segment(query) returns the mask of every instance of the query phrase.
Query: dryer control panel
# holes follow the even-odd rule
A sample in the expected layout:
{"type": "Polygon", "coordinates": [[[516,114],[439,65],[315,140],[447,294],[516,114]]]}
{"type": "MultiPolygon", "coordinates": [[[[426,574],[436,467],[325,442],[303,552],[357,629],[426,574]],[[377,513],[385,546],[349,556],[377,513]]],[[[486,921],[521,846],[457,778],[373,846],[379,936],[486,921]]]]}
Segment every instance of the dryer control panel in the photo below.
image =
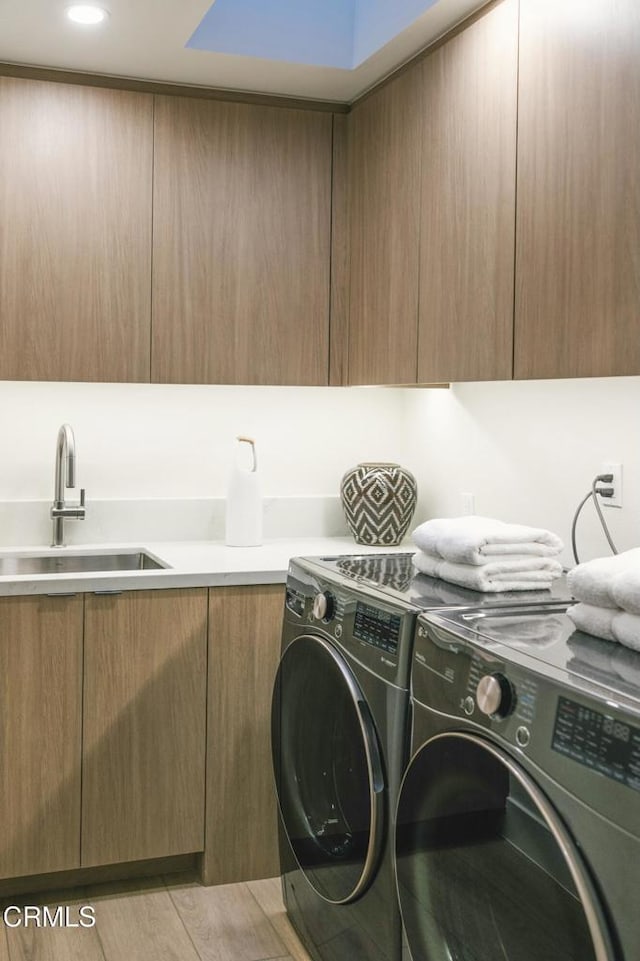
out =
{"type": "Polygon", "coordinates": [[[559,697],[553,733],[552,747],[557,752],[640,792],[640,728],[610,714],[587,707],[567,697],[559,697]]]}

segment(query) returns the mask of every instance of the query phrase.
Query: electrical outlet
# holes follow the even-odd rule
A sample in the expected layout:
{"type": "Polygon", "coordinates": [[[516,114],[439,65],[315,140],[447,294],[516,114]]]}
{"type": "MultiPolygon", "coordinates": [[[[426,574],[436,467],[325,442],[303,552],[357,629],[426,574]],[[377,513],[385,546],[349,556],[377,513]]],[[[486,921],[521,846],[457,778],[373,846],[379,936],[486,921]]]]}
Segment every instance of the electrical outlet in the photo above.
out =
{"type": "Polygon", "coordinates": [[[601,497],[599,503],[604,507],[613,507],[622,508],[622,464],[614,462],[606,462],[602,465],[600,473],[605,474],[613,474],[613,481],[609,484],[599,483],[598,487],[613,487],[614,492],[612,497],[601,497]]]}

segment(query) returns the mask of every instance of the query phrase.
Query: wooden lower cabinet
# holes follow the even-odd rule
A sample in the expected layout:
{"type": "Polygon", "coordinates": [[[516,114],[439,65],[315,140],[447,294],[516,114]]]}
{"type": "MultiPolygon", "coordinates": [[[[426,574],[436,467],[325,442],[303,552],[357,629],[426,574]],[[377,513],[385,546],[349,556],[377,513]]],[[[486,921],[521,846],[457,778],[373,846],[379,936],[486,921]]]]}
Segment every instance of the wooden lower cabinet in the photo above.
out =
{"type": "Polygon", "coordinates": [[[84,715],[82,809],[82,866],[148,859],[203,850],[204,844],[204,796],[207,642],[207,589],[134,591],[117,596],[86,595],[85,604],[84,715]]]}
{"type": "Polygon", "coordinates": [[[120,594],[59,597],[0,598],[0,670],[6,681],[0,704],[0,816],[3,828],[0,844],[0,880],[165,858],[203,851],[202,878],[208,884],[264,878],[278,873],[277,821],[270,748],[271,693],[279,659],[285,585],[131,592],[120,594]]]}
{"type": "Polygon", "coordinates": [[[208,885],[271,877],[279,873],[276,803],[271,761],[270,722],[272,688],[279,660],[285,588],[281,585],[210,589],[209,614],[209,691],[207,769],[206,847],[202,867],[202,880],[208,885]]]}
{"type": "Polygon", "coordinates": [[[0,675],[3,680],[3,692],[0,701],[0,821],[2,828],[0,843],[0,877],[5,878],[72,869],[80,865],[81,704],[82,696],[82,597],[8,597],[0,599],[0,675]]]}

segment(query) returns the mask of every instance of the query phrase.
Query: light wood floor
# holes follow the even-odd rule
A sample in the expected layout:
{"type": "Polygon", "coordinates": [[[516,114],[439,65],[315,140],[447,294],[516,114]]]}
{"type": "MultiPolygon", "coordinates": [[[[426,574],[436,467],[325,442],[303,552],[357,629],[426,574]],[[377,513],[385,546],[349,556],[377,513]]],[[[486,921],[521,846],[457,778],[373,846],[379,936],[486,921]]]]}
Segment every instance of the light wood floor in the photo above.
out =
{"type": "MultiPolygon", "coordinates": [[[[78,921],[79,906],[93,905],[97,924],[92,928],[10,928],[0,922],[0,961],[265,961],[310,961],[286,917],[281,897],[279,879],[204,888],[191,877],[174,876],[134,882],[121,882],[59,893],[23,896],[14,900],[3,899],[2,910],[7,904],[69,906],[72,920],[78,921]]],[[[9,916],[13,921],[17,916],[15,912],[9,916]]]]}

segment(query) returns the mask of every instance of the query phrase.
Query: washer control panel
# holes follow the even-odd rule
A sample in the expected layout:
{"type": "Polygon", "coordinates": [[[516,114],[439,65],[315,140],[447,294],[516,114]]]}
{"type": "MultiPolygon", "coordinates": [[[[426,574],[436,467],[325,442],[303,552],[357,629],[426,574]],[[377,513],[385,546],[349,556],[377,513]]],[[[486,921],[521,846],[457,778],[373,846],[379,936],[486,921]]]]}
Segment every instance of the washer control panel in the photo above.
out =
{"type": "Polygon", "coordinates": [[[314,558],[293,558],[290,564],[287,581],[283,629],[283,645],[304,633],[321,634],[338,646],[342,652],[373,672],[382,679],[402,688],[408,688],[416,613],[411,607],[377,596],[373,588],[365,585],[344,583],[341,576],[326,577],[324,571],[317,570],[314,558]]]}
{"type": "Polygon", "coordinates": [[[514,707],[515,697],[512,685],[502,673],[484,674],[478,682],[476,689],[476,702],[481,712],[491,717],[504,718],[510,714],[514,707]]]}
{"type": "Polygon", "coordinates": [[[376,607],[359,601],[356,605],[353,633],[354,637],[391,654],[397,653],[401,624],[401,615],[391,613],[376,607]]]}
{"type": "Polygon", "coordinates": [[[286,608],[299,617],[303,617],[305,610],[306,596],[303,592],[288,585],[286,589],[286,593],[285,600],[286,608]]]}
{"type": "Polygon", "coordinates": [[[328,591],[317,592],[314,598],[313,605],[313,615],[317,620],[321,620],[325,623],[329,623],[334,617],[336,612],[336,600],[333,594],[328,591]]]}

